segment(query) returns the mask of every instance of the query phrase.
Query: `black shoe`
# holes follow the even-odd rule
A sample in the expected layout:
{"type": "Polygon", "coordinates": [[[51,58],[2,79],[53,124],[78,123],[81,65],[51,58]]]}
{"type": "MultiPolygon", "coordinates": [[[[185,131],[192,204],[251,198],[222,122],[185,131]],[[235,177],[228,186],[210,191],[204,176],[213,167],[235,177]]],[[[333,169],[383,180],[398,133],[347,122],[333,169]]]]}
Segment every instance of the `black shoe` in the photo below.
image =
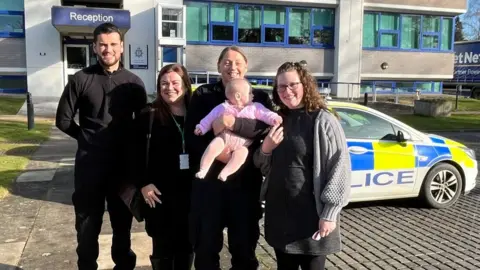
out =
{"type": "Polygon", "coordinates": [[[193,254],[187,254],[189,255],[177,256],[175,257],[174,262],[174,270],[191,270],[193,264],[194,256],[193,254]]]}
{"type": "Polygon", "coordinates": [[[169,257],[163,258],[154,258],[151,256],[150,255],[150,259],[152,267],[153,270],[173,270],[174,268],[174,262],[173,258],[169,257]]]}

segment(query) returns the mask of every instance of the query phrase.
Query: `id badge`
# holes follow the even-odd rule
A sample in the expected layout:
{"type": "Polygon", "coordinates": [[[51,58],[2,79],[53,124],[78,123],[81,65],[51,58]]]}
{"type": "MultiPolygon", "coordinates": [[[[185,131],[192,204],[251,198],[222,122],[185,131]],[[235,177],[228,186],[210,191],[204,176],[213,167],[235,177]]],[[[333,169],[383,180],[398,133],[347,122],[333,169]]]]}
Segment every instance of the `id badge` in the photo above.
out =
{"type": "Polygon", "coordinates": [[[182,170],[189,169],[189,155],[187,154],[180,154],[179,158],[180,162],[180,169],[182,170]]]}

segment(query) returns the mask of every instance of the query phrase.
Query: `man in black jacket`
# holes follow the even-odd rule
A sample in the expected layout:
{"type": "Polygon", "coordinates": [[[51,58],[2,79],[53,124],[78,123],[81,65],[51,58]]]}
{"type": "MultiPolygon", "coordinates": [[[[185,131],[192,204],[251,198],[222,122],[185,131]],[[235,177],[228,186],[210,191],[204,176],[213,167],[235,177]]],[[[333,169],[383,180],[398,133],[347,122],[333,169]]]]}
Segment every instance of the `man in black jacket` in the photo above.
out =
{"type": "MultiPolygon", "coordinates": [[[[220,118],[214,126],[215,134],[226,128],[236,134],[255,140],[249,148],[249,155],[241,168],[224,182],[216,178],[225,164],[219,161],[215,161],[204,179],[194,179],[192,191],[191,212],[191,236],[195,254],[195,270],[220,270],[219,259],[219,254],[223,246],[223,229],[228,226],[228,234],[229,250],[232,256],[232,269],[239,270],[253,270],[258,268],[258,262],[255,255],[255,250],[259,236],[259,227],[258,222],[262,214],[259,199],[259,195],[262,178],[261,172],[254,166],[252,157],[253,153],[259,146],[260,138],[264,137],[268,125],[260,121],[226,116],[220,118]]],[[[192,171],[197,172],[203,152],[214,137],[214,132],[211,131],[202,136],[194,135],[195,126],[216,106],[225,101],[225,85],[232,78],[243,77],[246,71],[247,60],[242,51],[236,47],[228,47],[221,53],[218,63],[218,68],[223,79],[217,83],[203,85],[195,90],[189,105],[185,127],[187,147],[189,152],[192,171]]],[[[267,93],[260,90],[253,90],[253,101],[262,103],[267,108],[272,109],[272,103],[267,93]]]]}
{"type": "Polygon", "coordinates": [[[124,68],[120,62],[121,55],[123,51],[123,38],[121,33],[115,25],[106,23],[97,27],[94,32],[94,42],[93,47],[99,63],[88,67],[76,73],[69,81],[59,101],[56,118],[56,126],[62,131],[77,140],[78,146],[75,163],[74,185],[75,189],[72,198],[76,219],[78,266],[80,270],[98,269],[97,260],[99,253],[98,237],[101,229],[106,200],[113,233],[111,255],[117,269],[135,269],[136,256],[131,249],[130,231],[132,223],[132,214],[117,194],[118,185],[126,173],[121,169],[125,167],[127,158],[124,150],[128,142],[133,122],[132,116],[143,108],[147,101],[144,85],[140,78],[124,68]],[[73,120],[78,110],[79,114],[79,125],[73,120]]]}

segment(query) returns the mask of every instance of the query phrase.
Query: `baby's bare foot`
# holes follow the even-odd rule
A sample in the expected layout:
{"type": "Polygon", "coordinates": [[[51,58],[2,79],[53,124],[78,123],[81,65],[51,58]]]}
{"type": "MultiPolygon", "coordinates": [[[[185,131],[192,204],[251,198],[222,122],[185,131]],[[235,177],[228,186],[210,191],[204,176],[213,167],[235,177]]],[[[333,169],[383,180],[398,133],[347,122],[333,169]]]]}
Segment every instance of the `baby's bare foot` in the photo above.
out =
{"type": "Polygon", "coordinates": [[[218,177],[218,179],[219,179],[225,182],[226,181],[228,176],[226,174],[220,173],[218,177]]]}
{"type": "Polygon", "coordinates": [[[201,171],[197,172],[195,176],[200,179],[201,179],[205,178],[207,171],[205,170],[199,170],[201,171]]]}

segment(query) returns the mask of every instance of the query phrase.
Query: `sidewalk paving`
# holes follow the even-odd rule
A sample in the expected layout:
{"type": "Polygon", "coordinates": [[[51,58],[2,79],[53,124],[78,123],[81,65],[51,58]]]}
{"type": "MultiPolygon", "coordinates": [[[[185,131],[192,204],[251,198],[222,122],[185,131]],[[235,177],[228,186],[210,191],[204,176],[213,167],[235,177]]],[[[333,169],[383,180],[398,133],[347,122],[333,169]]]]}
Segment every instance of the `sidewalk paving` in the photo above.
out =
{"type": "MultiPolygon", "coordinates": [[[[76,269],[76,233],[74,227],[74,213],[71,201],[71,195],[73,191],[73,167],[76,148],[76,142],[53,127],[51,137],[46,143],[42,144],[32,157],[23,174],[18,177],[10,195],[0,202],[0,217],[2,221],[0,225],[0,270],[35,269],[76,269]]],[[[134,221],[132,232],[132,249],[137,253],[137,269],[150,269],[149,257],[151,250],[151,241],[144,231],[144,223],[138,223],[134,221]]],[[[99,269],[112,269],[114,265],[110,258],[111,232],[108,212],[105,212],[102,231],[99,237],[100,249],[100,255],[98,259],[99,269]]],[[[261,269],[273,269],[274,263],[273,250],[268,246],[262,236],[257,247],[257,254],[261,262],[261,269]]],[[[227,250],[227,238],[225,232],[225,247],[221,254],[222,269],[230,269],[230,256],[227,250]]],[[[263,229],[263,219],[261,223],[263,229]]]]}

